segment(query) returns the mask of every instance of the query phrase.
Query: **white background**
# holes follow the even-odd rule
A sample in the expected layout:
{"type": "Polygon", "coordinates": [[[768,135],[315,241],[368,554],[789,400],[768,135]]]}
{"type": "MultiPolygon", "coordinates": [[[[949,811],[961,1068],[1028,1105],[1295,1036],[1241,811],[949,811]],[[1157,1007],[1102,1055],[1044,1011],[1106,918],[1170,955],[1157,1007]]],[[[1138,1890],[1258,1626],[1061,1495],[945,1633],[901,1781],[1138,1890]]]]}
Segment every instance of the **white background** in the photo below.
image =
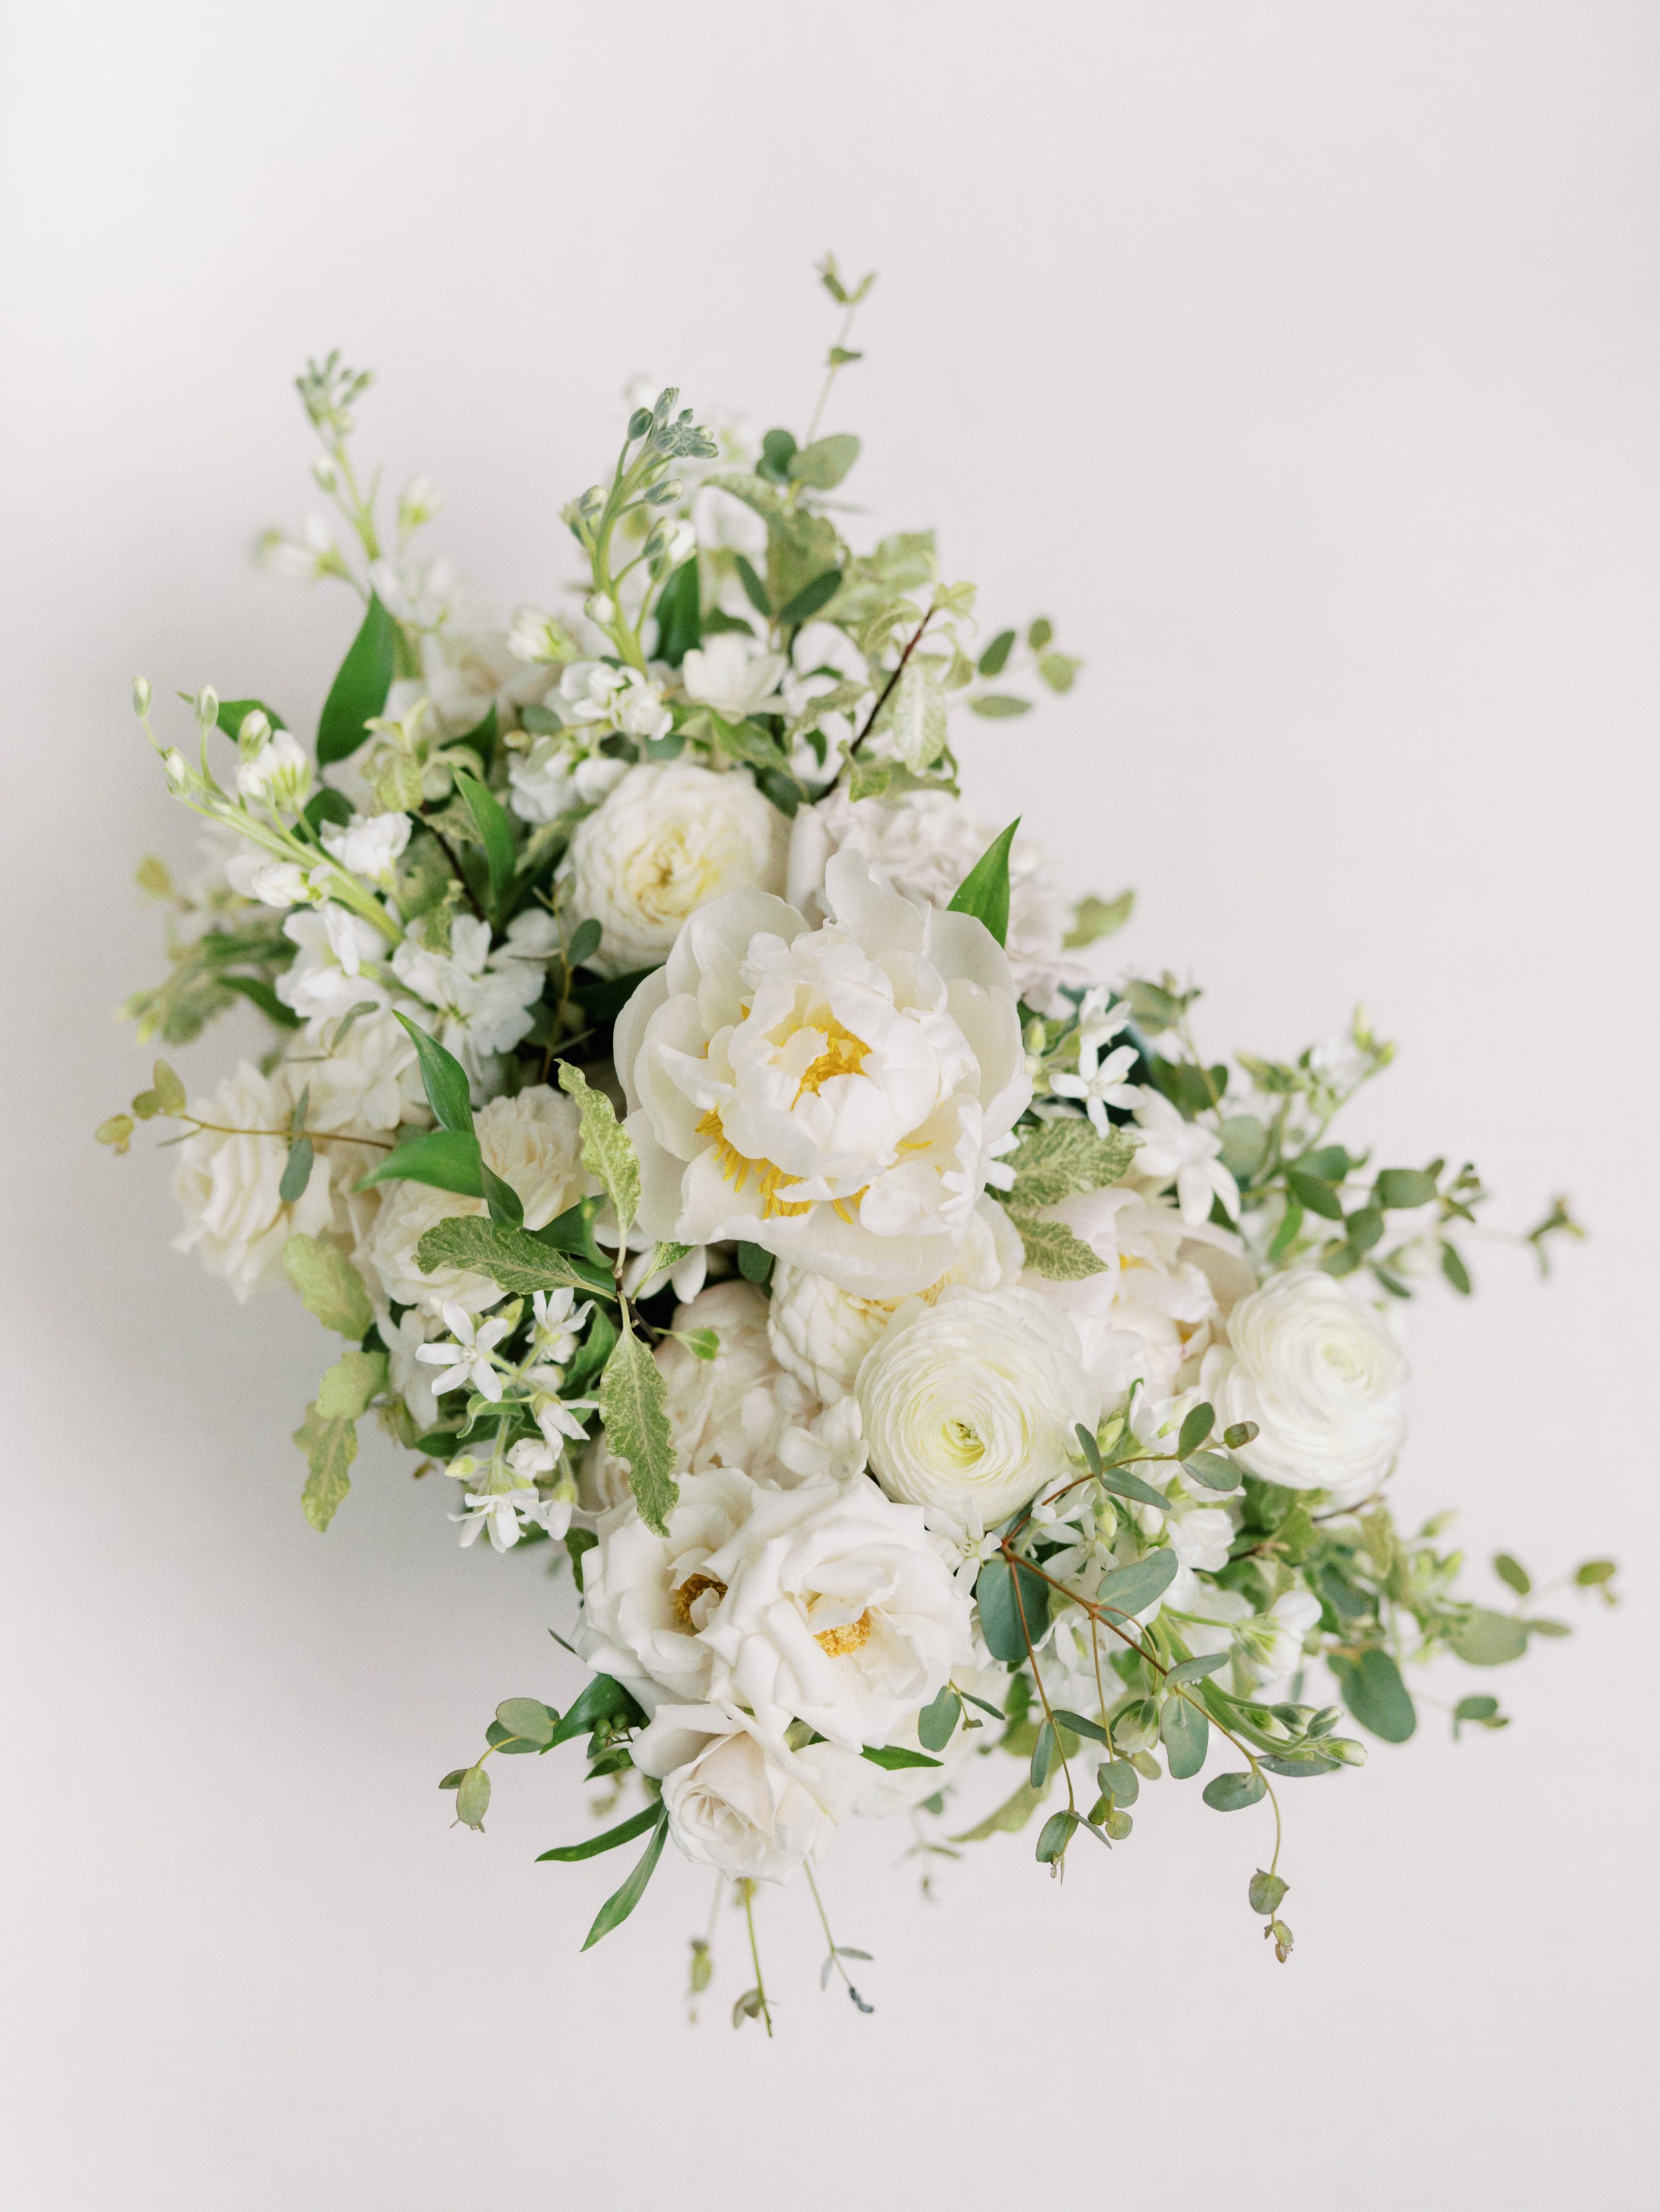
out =
{"type": "MultiPolygon", "coordinates": [[[[1660,582],[1660,16],[1651,4],[58,4],[14,11],[3,131],[8,1480],[0,2177],[17,2212],[436,2212],[436,2207],[950,2207],[1065,2198],[1311,2211],[1655,2200],[1639,2143],[1652,2100],[1655,593],[1660,582]],[[535,1560],[459,1554],[432,1483],[370,1446],[325,1540],[299,1513],[289,1432],[325,1348],[284,1295],[242,1310],[173,1253],[164,1160],[94,1151],[88,1133],[145,1075],[110,1007],[158,971],[160,926],[130,888],[145,849],[189,857],[126,705],[135,670],[162,696],[208,681],[304,720],[350,633],[350,607],[254,574],[254,528],[306,511],[307,435],[287,382],[306,354],[338,343],[381,386],[361,411],[393,479],[424,469],[448,498],[435,541],[499,609],[549,600],[572,568],[557,509],[611,449],[624,377],[802,425],[832,319],[809,264],[882,270],[829,426],[864,437],[872,529],[936,522],[993,622],[1045,611],[1089,666],[1074,697],[964,740],[971,793],[994,823],[1018,808],[1082,888],[1141,900],[1125,957],[1204,981],[1205,1035],[1288,1052],[1341,1022],[1357,994],[1401,1038],[1358,1127],[1398,1161],[1475,1156],[1523,1226],[1570,1188],[1596,1232],[1541,1291],[1524,1252],[1473,1247],[1481,1295],[1430,1297],[1414,1335],[1415,1437],[1399,1480],[1402,1510],[1457,1503],[1476,1583],[1503,1543],[1541,1573],[1617,1552],[1630,1564],[1616,1613],[1563,1600],[1573,1639],[1493,1687],[1517,1723],[1449,1742],[1439,1711],[1364,1771],[1286,1795],[1298,1942],[1277,1968],[1246,1910],[1258,1814],[1219,1819],[1166,1781],[1112,1859],[1079,1849],[1064,1892],[1000,1840],[919,1901],[902,1826],[850,1837],[826,1879],[878,2012],[819,1997],[814,1930],[799,1888],[762,1916],[781,2036],[723,2016],[748,1979],[725,1923],[702,2024],[680,2006],[706,1891],[668,1863],[636,1920],[597,1953],[575,1948],[616,1865],[532,1864],[534,1852],[583,1832],[573,1759],[503,1771],[483,1839],[447,1827],[438,1777],[504,1694],[561,1697],[562,1612],[535,1560]]],[[[208,1073],[246,1036],[210,1041],[189,1065],[208,1073]]]]}

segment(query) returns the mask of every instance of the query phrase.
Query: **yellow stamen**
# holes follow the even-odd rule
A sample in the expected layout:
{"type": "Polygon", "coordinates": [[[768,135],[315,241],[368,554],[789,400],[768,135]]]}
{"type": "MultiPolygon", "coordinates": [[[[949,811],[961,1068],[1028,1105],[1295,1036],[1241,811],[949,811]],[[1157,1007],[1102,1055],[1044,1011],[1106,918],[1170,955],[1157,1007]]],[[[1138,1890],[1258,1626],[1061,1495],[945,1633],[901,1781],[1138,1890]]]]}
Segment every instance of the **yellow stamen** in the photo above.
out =
{"type": "Polygon", "coordinates": [[[830,1015],[811,1024],[826,1036],[826,1048],[813,1060],[799,1079],[798,1099],[803,1091],[818,1095],[823,1084],[834,1077],[860,1073],[868,1052],[868,1046],[830,1015]]]}
{"type": "Polygon", "coordinates": [[[848,1655],[862,1647],[870,1638],[872,1628],[868,1607],[854,1622],[818,1632],[814,1639],[827,1654],[833,1658],[848,1655]]]}
{"type": "Polygon", "coordinates": [[[718,1578],[696,1571],[672,1593],[672,1607],[677,1621],[687,1632],[695,1632],[691,1608],[696,1599],[705,1591],[714,1590],[718,1599],[724,1598],[728,1587],[718,1578]]]}

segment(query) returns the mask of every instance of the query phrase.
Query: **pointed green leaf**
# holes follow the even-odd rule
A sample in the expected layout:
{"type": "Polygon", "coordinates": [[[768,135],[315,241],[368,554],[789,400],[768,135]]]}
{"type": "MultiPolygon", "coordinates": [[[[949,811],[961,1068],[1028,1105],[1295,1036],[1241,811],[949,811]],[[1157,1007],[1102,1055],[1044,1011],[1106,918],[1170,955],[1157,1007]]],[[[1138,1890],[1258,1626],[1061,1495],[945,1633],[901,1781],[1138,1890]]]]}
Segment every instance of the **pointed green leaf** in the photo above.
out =
{"type": "Polygon", "coordinates": [[[951,901],[947,910],[971,915],[982,921],[1000,945],[1006,945],[1009,915],[1009,854],[1021,817],[1016,817],[990,846],[965,878],[951,901]]]}
{"type": "Polygon", "coordinates": [[[472,1198],[483,1197],[483,1164],[477,1138],[469,1132],[442,1128],[424,1133],[398,1146],[359,1179],[359,1189],[394,1180],[411,1180],[472,1198]]]}
{"type": "Polygon", "coordinates": [[[386,1352],[357,1349],[347,1352],[325,1372],[319,1383],[315,1410],[321,1419],[356,1421],[386,1386],[388,1362],[386,1352]]]}
{"type": "Polygon", "coordinates": [[[366,616],[337,674],[321,714],[317,745],[319,763],[325,766],[351,756],[368,736],[366,723],[383,712],[395,670],[398,624],[376,596],[371,596],[366,616]]]}
{"type": "Polygon", "coordinates": [[[347,1418],[323,1418],[315,1404],[308,1407],[304,1422],[293,1434],[293,1441],[307,1458],[311,1470],[302,1492],[301,1504],[306,1518],[319,1533],[324,1532],[350,1488],[349,1471],[357,1452],[355,1424],[347,1418]]]}
{"type": "Polygon", "coordinates": [[[954,1843],[978,1842],[1000,1832],[1014,1833],[1025,1826],[1049,1791],[1047,1784],[1043,1790],[1034,1790],[1029,1780],[1023,1782],[1012,1796],[970,1830],[950,1838],[954,1843]]]}
{"type": "Polygon", "coordinates": [[[604,1903],[581,1948],[586,1950],[623,1922],[638,1905],[659,1861],[668,1831],[667,1810],[660,1808],[648,1849],[623,1885],[604,1903]]]}
{"type": "MultiPolygon", "coordinates": [[[[873,728],[888,738],[898,759],[915,774],[929,767],[945,749],[948,734],[947,702],[937,672],[915,659],[907,664],[881,709],[873,728]]],[[[961,902],[973,879],[972,875],[951,903],[955,911],[978,912],[976,907],[961,902]]],[[[1002,933],[994,931],[1001,943],[1006,932],[1006,887],[1005,884],[1002,933]]]]}
{"type": "Polygon", "coordinates": [[[1116,1129],[1110,1136],[1101,1136],[1085,1118],[1066,1118],[1043,1121],[1026,1133],[1011,1159],[1016,1178],[1005,1202],[1013,1212],[1024,1213],[1056,1204],[1071,1196],[1108,1188],[1120,1182],[1133,1164],[1136,1139],[1134,1134],[1116,1129]]]}
{"type": "Polygon", "coordinates": [[[797,626],[804,624],[835,598],[842,585],[842,576],[839,568],[830,568],[812,579],[780,609],[777,619],[781,625],[797,626]]]}
{"type": "Polygon", "coordinates": [[[861,1748],[861,1757],[887,1771],[900,1771],[915,1768],[938,1768],[941,1763],[939,1759],[906,1747],[893,1746],[876,1747],[866,1746],[861,1748]]]}
{"type": "Polygon", "coordinates": [[[303,1195],[309,1182],[314,1161],[314,1150],[310,1136],[300,1135],[291,1143],[279,1183],[278,1196],[283,1204],[294,1204],[303,1195]]]}
{"type": "Polygon", "coordinates": [[[498,911],[512,883],[516,866],[515,845],[510,818],[486,785],[458,767],[452,773],[484,844],[492,902],[498,911]]]}
{"type": "Polygon", "coordinates": [[[1011,629],[997,633],[982,653],[977,663],[978,674],[988,678],[1000,675],[1006,665],[1017,640],[1016,633],[1011,629]]]}
{"type": "Polygon", "coordinates": [[[480,1216],[454,1216],[437,1223],[423,1236],[417,1248],[417,1264],[428,1274],[450,1267],[487,1276],[512,1296],[567,1287],[591,1294],[596,1288],[612,1288],[609,1283],[596,1284],[593,1271],[525,1231],[503,1226],[480,1216]]]}
{"type": "Polygon", "coordinates": [[[639,1164],[632,1142],[617,1121],[610,1098],[590,1086],[581,1071],[570,1060],[560,1062],[560,1086],[577,1102],[581,1119],[581,1156],[585,1165],[598,1177],[611,1200],[621,1232],[625,1236],[637,1215],[641,1188],[639,1164]]]}
{"type": "Polygon", "coordinates": [[[978,696],[969,702],[971,710],[977,714],[988,719],[1011,719],[1019,717],[1031,711],[1031,702],[1014,695],[990,693],[978,696]]]}
{"type": "Polygon", "coordinates": [[[653,1827],[663,1818],[661,1805],[654,1802],[617,1826],[582,1843],[550,1849],[538,1855],[536,1863],[555,1862],[569,1863],[583,1861],[623,1845],[653,1827]]]}
{"type": "Polygon", "coordinates": [[[644,1522],[659,1535],[666,1534],[666,1517],[680,1496],[674,1477],[676,1455],[662,1376],[650,1353],[629,1327],[624,1326],[602,1374],[599,1395],[601,1415],[610,1448],[629,1468],[629,1484],[644,1522]]]}
{"type": "Polygon", "coordinates": [[[1045,1280],[1080,1281],[1105,1271],[1107,1265],[1086,1242],[1063,1223],[1010,1211],[1009,1217],[1022,1238],[1026,1268],[1045,1280]]]}
{"type": "Polygon", "coordinates": [[[659,632],[657,656],[672,667],[679,668],[687,652],[702,645],[701,594],[698,559],[696,552],[671,573],[660,594],[655,607],[659,632]]]}
{"type": "Polygon", "coordinates": [[[427,1098],[441,1130],[471,1134],[474,1127],[467,1075],[458,1060],[432,1036],[399,1012],[395,1016],[415,1045],[427,1098]]]}
{"type": "Polygon", "coordinates": [[[858,460],[861,441],[849,434],[837,434],[820,438],[792,454],[785,465],[788,477],[815,489],[829,490],[841,483],[858,460]]]}
{"type": "Polygon", "coordinates": [[[282,1255],[283,1270],[307,1310],[325,1327],[351,1340],[362,1340],[374,1317],[364,1285],[352,1263],[338,1248],[311,1236],[297,1234],[288,1238],[282,1255]]]}

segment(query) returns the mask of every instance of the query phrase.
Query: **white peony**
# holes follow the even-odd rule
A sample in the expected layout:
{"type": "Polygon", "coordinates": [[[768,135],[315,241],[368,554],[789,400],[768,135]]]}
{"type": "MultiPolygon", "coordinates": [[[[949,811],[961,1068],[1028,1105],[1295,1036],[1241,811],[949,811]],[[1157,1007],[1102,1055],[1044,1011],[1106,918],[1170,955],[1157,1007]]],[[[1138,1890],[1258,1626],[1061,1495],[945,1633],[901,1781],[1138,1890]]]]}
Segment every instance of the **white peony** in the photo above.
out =
{"type": "MultiPolygon", "coordinates": [[[[944,908],[998,833],[998,826],[977,823],[949,793],[927,791],[854,801],[839,784],[814,806],[799,809],[792,824],[787,897],[815,921],[829,910],[824,891],[828,862],[839,851],[860,853],[881,883],[906,897],[944,908]]],[[[1006,952],[1021,999],[1041,1013],[1059,1015],[1071,1010],[1059,986],[1083,983],[1086,971],[1062,952],[1068,911],[1046,858],[1029,837],[1017,836],[1010,854],[1010,905],[1006,952]]]]}
{"type": "Polygon", "coordinates": [[[849,1290],[885,1297],[927,1289],[958,1258],[995,1156],[1031,1097],[1013,986],[1004,954],[976,919],[915,906],[877,885],[861,859],[847,854],[830,861],[828,883],[836,919],[816,931],[783,902],[756,891],[731,894],[690,918],[664,969],[642,983],[617,1019],[614,1048],[643,1175],[640,1223],[651,1235],[690,1243],[745,1238],[849,1290]]]}
{"type": "Polygon", "coordinates": [[[1075,1424],[1095,1427],[1101,1410],[1101,1393],[1083,1369],[1078,1336],[1064,1313],[1019,1287],[981,1292],[948,1287],[933,1307],[922,1305],[896,1321],[859,1369],[856,1389],[873,1471],[891,1496],[923,1506],[936,1526],[971,1532],[991,1528],[1046,1487],[1075,1474],[1075,1424]]]}
{"type": "Polygon", "coordinates": [[[740,1712],[709,1705],[665,1705],[632,1746],[635,1762],[642,1772],[661,1778],[670,1834],[684,1856],[733,1877],[781,1881],[821,1850],[858,1786],[861,1760],[829,1743],[812,1744],[796,1753],[780,1742],[762,1741],[753,1724],[740,1712]]]}
{"type": "Polygon", "coordinates": [[[1256,1475],[1294,1488],[1322,1488],[1349,1498],[1363,1495],[1388,1474],[1404,1439],[1407,1361],[1383,1321],[1339,1279],[1310,1268],[1278,1275],[1238,1303],[1228,1319],[1228,1344],[1207,1353],[1201,1376],[1203,1393],[1216,1407],[1219,1428],[1252,1420],[1261,1432],[1236,1455],[1256,1475]]]}
{"type": "Polygon", "coordinates": [[[882,1743],[970,1656],[970,1601],[929,1538],[919,1510],[889,1501],[872,1485],[812,1477],[788,1492],[760,1486],[738,1471],[719,1470],[685,1479],[665,1539],[653,1535],[630,1504],[602,1518],[597,1547],[585,1557],[584,1615],[577,1648],[588,1664],[620,1678],[651,1711],[666,1696],[699,1696],[746,1710],[763,1735],[778,1741],[795,1719],[847,1749],[882,1743]]]}
{"type": "MultiPolygon", "coordinates": [[[[768,1300],[759,1288],[736,1279],[709,1286],[675,1310],[672,1334],[660,1342],[654,1356],[664,1377],[678,1467],[696,1474],[714,1467],[739,1468],[761,1480],[787,1486],[797,1478],[779,1452],[787,1433],[818,1412],[817,1401],[794,1375],[782,1370],[769,1340],[768,1300]],[[701,1359],[678,1337],[695,1329],[714,1329],[721,1341],[713,1360],[701,1359]]],[[[621,1504],[629,1498],[625,1465],[611,1451],[601,1431],[588,1450],[582,1475],[585,1502],[598,1510],[621,1504]]]]}
{"type": "MultiPolygon", "coordinates": [[[[495,1098],[477,1113],[475,1125],[484,1161],[518,1193],[528,1229],[540,1229],[599,1187],[580,1163],[580,1113],[571,1100],[545,1085],[534,1085],[511,1097],[495,1098]]],[[[387,1299],[402,1305],[420,1305],[435,1314],[447,1299],[475,1314],[499,1302],[504,1294],[489,1278],[447,1267],[428,1275],[418,1267],[415,1254],[423,1236],[444,1218],[485,1213],[485,1202],[408,1180],[380,1185],[381,1200],[356,1255],[387,1299]]]]}
{"type": "Polygon", "coordinates": [[[655,966],[666,957],[688,915],[723,894],[746,890],[775,892],[782,888],[787,827],[783,816],[758,792],[746,770],[721,775],[695,765],[636,765],[623,776],[598,809],[579,824],[561,872],[569,884],[572,912],[600,923],[603,938],[589,964],[603,975],[617,975],[655,966]]]}
{"type": "Polygon", "coordinates": [[[277,1270],[286,1240],[294,1234],[319,1235],[343,1226],[339,1196],[380,1156],[365,1146],[319,1143],[305,1191],[292,1202],[283,1202],[279,1189],[289,1152],[289,1125],[302,1091],[309,1090],[305,1123],[313,1131],[344,1133],[354,1129],[356,1099],[350,1092],[336,1092],[317,1070],[279,1066],[268,1077],[245,1062],[210,1097],[192,1102],[191,1114],[205,1124],[181,1146],[173,1188],[185,1217],[185,1228],[175,1242],[179,1250],[198,1249],[209,1270],[225,1278],[240,1301],[277,1270]]]}
{"type": "MultiPolygon", "coordinates": [[[[775,1268],[765,1326],[778,1364],[822,1400],[830,1403],[850,1394],[861,1361],[886,1329],[905,1300],[848,1292],[825,1277],[780,1261],[775,1268]]],[[[961,1251],[952,1266],[920,1296],[931,1304],[952,1283],[976,1290],[996,1288],[1018,1278],[1024,1262],[1024,1247],[1004,1208],[984,1197],[978,1202],[961,1251]]]]}

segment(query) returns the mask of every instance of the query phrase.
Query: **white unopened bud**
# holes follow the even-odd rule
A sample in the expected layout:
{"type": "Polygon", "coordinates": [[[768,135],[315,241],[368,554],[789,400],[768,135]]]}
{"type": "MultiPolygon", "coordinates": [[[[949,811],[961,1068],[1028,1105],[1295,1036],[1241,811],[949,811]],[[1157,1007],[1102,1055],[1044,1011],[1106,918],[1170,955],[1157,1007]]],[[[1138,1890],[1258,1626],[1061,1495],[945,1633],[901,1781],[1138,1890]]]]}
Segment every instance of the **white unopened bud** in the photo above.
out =
{"type": "Polygon", "coordinates": [[[313,464],[313,478],[325,494],[332,495],[337,486],[337,473],[333,463],[325,458],[320,458],[313,464]]]}
{"type": "Polygon", "coordinates": [[[190,768],[182,753],[175,748],[168,750],[163,757],[164,771],[170,787],[176,791],[184,789],[190,780],[190,768]]]}
{"type": "Polygon", "coordinates": [[[244,716],[238,734],[239,745],[244,757],[252,757],[271,736],[272,726],[267,715],[259,708],[252,708],[244,716]]]}
{"type": "Polygon", "coordinates": [[[141,676],[134,679],[132,686],[132,703],[135,714],[142,720],[149,714],[152,696],[149,680],[141,676]]]}
{"type": "Polygon", "coordinates": [[[1365,1763],[1368,1756],[1367,1747],[1355,1740],[1331,1737],[1323,1741],[1319,1747],[1322,1752],[1350,1766],[1360,1766],[1365,1763]]]}
{"type": "Polygon", "coordinates": [[[244,758],[236,773],[237,788],[246,799],[275,810],[297,811],[302,805],[312,787],[313,775],[309,759],[289,732],[284,731],[272,732],[255,755],[244,758]]]}
{"type": "Polygon", "coordinates": [[[597,592],[589,596],[585,604],[585,611],[590,620],[602,626],[610,624],[615,618],[616,610],[613,601],[605,593],[597,592]]]}
{"type": "Polygon", "coordinates": [[[204,686],[198,694],[194,703],[197,721],[204,732],[215,726],[218,718],[219,703],[216,693],[212,688],[204,686]]]}

